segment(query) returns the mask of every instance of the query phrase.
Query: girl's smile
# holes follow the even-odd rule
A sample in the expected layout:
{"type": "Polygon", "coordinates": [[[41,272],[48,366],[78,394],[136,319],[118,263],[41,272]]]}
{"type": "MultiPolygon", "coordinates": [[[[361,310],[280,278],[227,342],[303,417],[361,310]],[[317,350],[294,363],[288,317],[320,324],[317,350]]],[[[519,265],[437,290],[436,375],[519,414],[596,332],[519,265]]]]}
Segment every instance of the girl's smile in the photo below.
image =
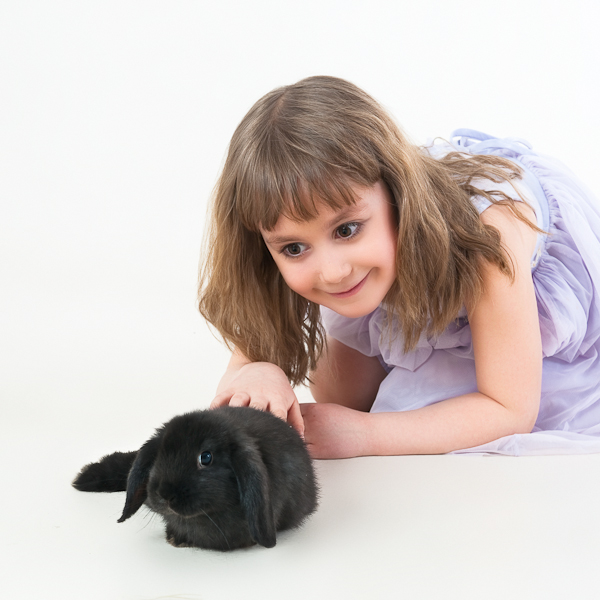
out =
{"type": "Polygon", "coordinates": [[[368,273],[358,284],[352,287],[346,291],[337,293],[330,293],[334,296],[340,298],[345,298],[353,295],[359,292],[362,288],[367,279],[368,273]]]}
{"type": "Polygon", "coordinates": [[[396,220],[392,196],[383,182],[379,182],[372,187],[354,186],[357,203],[336,210],[323,203],[315,220],[298,222],[281,215],[272,231],[261,230],[265,242],[287,285],[295,292],[314,303],[325,306],[344,316],[355,318],[369,314],[381,303],[396,278],[395,263],[397,240],[396,220]]]}

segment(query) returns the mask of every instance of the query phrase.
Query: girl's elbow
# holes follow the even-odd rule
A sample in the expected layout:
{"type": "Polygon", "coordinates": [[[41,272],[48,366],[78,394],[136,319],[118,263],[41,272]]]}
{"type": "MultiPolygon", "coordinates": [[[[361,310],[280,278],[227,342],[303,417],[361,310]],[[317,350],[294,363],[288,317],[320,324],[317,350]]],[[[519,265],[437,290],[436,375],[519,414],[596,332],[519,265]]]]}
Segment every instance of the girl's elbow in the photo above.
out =
{"type": "Polygon", "coordinates": [[[503,407],[504,416],[502,417],[506,433],[504,435],[520,434],[531,433],[537,420],[540,406],[540,397],[537,393],[527,397],[521,397],[518,401],[513,403],[503,402],[497,399],[495,401],[503,407]]]}
{"type": "Polygon", "coordinates": [[[531,433],[534,427],[538,417],[540,402],[539,397],[529,402],[526,407],[515,412],[514,419],[514,426],[515,430],[514,433],[531,433]]]}
{"type": "Polygon", "coordinates": [[[522,418],[515,423],[514,434],[524,434],[531,433],[535,425],[537,418],[522,418]]]}

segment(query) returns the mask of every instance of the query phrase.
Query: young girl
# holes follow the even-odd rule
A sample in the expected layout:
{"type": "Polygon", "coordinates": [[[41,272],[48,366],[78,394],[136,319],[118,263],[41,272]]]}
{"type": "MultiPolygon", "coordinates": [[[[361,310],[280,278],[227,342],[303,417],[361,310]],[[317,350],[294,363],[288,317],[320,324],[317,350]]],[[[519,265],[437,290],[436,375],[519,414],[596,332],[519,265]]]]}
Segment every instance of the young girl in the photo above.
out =
{"type": "Polygon", "coordinates": [[[253,106],[233,135],[224,169],[216,188],[211,227],[200,283],[200,312],[221,334],[234,353],[211,406],[227,404],[269,410],[301,431],[314,458],[437,453],[467,451],[521,454],[600,451],[600,206],[560,163],[538,155],[522,140],[500,140],[469,130],[457,131],[450,142],[421,149],[409,143],[386,112],[368,95],[347,81],[329,77],[313,77],[268,93],[253,106]],[[308,379],[315,403],[299,404],[291,387],[308,379]]]}

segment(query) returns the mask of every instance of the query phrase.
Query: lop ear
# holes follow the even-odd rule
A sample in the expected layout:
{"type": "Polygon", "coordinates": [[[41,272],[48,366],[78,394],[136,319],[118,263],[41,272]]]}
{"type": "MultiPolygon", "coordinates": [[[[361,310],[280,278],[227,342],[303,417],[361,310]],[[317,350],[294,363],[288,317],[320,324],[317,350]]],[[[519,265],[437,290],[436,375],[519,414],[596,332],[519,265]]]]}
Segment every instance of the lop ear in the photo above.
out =
{"type": "Polygon", "coordinates": [[[84,466],[71,485],[80,491],[93,492],[110,492],[125,491],[127,486],[127,481],[128,475],[137,454],[136,452],[115,452],[102,458],[98,461],[84,466]]]}
{"type": "Polygon", "coordinates": [[[120,523],[126,520],[137,512],[147,497],[147,485],[151,468],[155,461],[160,444],[162,432],[160,430],[156,435],[147,441],[139,450],[128,475],[126,493],[126,500],[122,515],[117,522],[120,523]]]}
{"type": "Polygon", "coordinates": [[[269,476],[259,451],[249,440],[239,441],[232,454],[232,465],[237,480],[240,497],[241,505],[247,520],[250,533],[253,540],[265,547],[270,548],[276,545],[276,529],[270,496],[270,487],[269,476]]]}

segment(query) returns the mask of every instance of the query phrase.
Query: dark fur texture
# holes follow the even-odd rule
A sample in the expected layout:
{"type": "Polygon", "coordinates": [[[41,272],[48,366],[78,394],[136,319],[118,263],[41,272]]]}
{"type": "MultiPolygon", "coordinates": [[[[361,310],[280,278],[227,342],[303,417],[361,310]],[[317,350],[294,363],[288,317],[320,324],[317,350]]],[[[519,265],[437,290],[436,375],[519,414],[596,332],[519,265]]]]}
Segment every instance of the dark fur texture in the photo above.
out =
{"type": "Polygon", "coordinates": [[[272,414],[253,409],[227,406],[211,410],[194,412],[175,417],[164,425],[136,452],[114,453],[84,467],[72,484],[80,491],[126,491],[126,503],[119,522],[126,520],[144,504],[165,519],[167,540],[174,546],[187,546],[226,551],[258,544],[272,548],[276,542],[276,532],[297,527],[316,509],[318,492],[311,459],[302,440],[295,430],[272,414]],[[210,452],[210,465],[199,462],[202,454],[205,460],[210,452]]]}

